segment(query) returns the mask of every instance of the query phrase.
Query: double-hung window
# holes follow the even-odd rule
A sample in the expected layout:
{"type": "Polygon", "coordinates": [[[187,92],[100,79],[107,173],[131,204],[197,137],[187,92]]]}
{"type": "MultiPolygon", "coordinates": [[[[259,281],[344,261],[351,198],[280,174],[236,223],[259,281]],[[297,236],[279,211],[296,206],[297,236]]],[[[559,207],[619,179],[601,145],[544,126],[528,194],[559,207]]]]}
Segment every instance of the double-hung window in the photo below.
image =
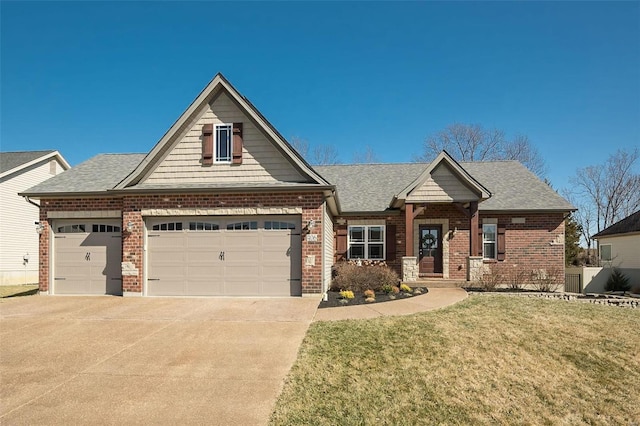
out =
{"type": "Polygon", "coordinates": [[[611,261],[612,259],[612,245],[610,244],[603,244],[599,246],[600,250],[600,260],[603,261],[611,261]]]}
{"type": "Polygon", "coordinates": [[[482,234],[483,244],[483,258],[495,260],[497,251],[496,249],[497,237],[497,224],[483,224],[483,230],[482,234]]]}
{"type": "Polygon", "coordinates": [[[384,249],[385,245],[385,225],[357,225],[348,227],[348,259],[362,259],[381,260],[385,259],[385,253],[384,249]]]}
{"type": "Polygon", "coordinates": [[[214,133],[215,139],[215,163],[230,163],[232,160],[232,132],[233,124],[216,124],[214,133]]]}

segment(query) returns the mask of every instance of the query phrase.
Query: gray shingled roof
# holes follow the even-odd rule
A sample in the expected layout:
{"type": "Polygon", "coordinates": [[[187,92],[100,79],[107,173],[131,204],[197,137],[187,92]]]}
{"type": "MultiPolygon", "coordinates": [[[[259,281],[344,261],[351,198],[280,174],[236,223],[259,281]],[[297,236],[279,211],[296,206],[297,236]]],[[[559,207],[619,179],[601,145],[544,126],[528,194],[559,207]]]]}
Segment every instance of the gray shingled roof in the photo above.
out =
{"type": "MultiPolygon", "coordinates": [[[[423,163],[404,163],[400,164],[372,164],[316,166],[318,172],[337,187],[337,192],[343,212],[369,212],[384,211],[389,205],[394,195],[398,194],[408,183],[417,178],[427,165],[423,163]]],[[[575,209],[572,205],[517,161],[493,161],[491,162],[463,162],[459,163],[469,174],[491,192],[492,197],[479,205],[480,210],[489,211],[512,210],[554,210],[567,211],[575,209]]]]}
{"type": "Polygon", "coordinates": [[[54,150],[44,150],[40,151],[28,151],[6,152],[0,152],[0,173],[3,173],[30,162],[48,154],[54,152],[54,150]]]}
{"type": "MultiPolygon", "coordinates": [[[[350,165],[316,166],[315,170],[336,187],[343,212],[380,212],[387,209],[393,197],[419,176],[428,165],[424,163],[360,164],[350,165]]],[[[556,210],[565,211],[574,210],[573,206],[518,162],[512,161],[495,161],[493,162],[465,162],[459,163],[470,175],[488,189],[492,194],[491,198],[481,203],[479,209],[486,211],[515,210],[556,210]]],[[[103,192],[112,189],[130,173],[135,169],[146,154],[101,154],[86,161],[25,191],[25,195],[33,196],[59,194],[103,192]]],[[[174,189],[190,189],[183,185],[170,186],[160,185],[147,185],[143,183],[133,188],[137,190],[174,189]]],[[[194,190],[202,185],[193,185],[194,190]]],[[[284,188],[290,185],[276,185],[284,188]]]]}
{"type": "Polygon", "coordinates": [[[80,193],[101,192],[111,189],[125,177],[142,161],[146,154],[101,154],[90,159],[31,188],[23,192],[25,195],[32,196],[60,193],[80,193]]]}
{"type": "Polygon", "coordinates": [[[420,175],[427,165],[422,163],[409,163],[405,164],[364,164],[321,166],[314,167],[321,176],[336,186],[337,195],[343,212],[374,212],[383,211],[388,208],[393,196],[397,194],[420,175]]]}
{"type": "Polygon", "coordinates": [[[613,235],[640,232],[640,211],[637,211],[629,216],[617,222],[593,236],[593,238],[598,238],[600,237],[613,235]]]}

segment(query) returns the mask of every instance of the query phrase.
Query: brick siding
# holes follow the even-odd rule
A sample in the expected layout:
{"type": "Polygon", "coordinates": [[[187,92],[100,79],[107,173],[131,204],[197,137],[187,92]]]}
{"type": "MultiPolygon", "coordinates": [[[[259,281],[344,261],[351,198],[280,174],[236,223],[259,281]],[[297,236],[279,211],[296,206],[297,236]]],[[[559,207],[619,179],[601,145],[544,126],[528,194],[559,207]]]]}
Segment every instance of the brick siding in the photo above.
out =
{"type": "MultiPolygon", "coordinates": [[[[505,247],[506,251],[505,260],[498,263],[529,271],[536,269],[555,270],[564,270],[564,244],[553,244],[554,240],[560,235],[564,236],[564,217],[563,213],[531,214],[516,213],[512,214],[496,214],[480,212],[480,225],[484,218],[498,219],[499,224],[505,223],[506,227],[505,237],[506,241],[505,247]],[[512,224],[513,217],[525,218],[525,224],[512,224]]],[[[467,276],[467,259],[469,255],[469,230],[470,226],[469,219],[459,210],[450,204],[428,205],[425,211],[416,217],[416,220],[423,219],[448,219],[450,231],[456,230],[455,234],[449,237],[449,279],[465,280],[467,276]]],[[[406,235],[404,214],[384,216],[386,224],[396,224],[396,259],[386,263],[402,276],[402,257],[406,255],[406,235]]],[[[380,216],[345,216],[341,219],[350,220],[381,219],[380,216]]],[[[563,281],[564,275],[560,274],[563,281]]]]}
{"type": "Polygon", "coordinates": [[[273,193],[203,194],[157,195],[134,195],[121,198],[84,198],[62,199],[42,199],[41,204],[40,219],[45,228],[40,238],[40,291],[48,291],[50,263],[49,265],[50,230],[51,220],[47,220],[48,211],[85,211],[122,210],[122,261],[134,263],[139,275],[123,275],[123,291],[143,293],[144,250],[143,252],[144,220],[140,212],[145,209],[210,208],[244,208],[297,207],[302,208],[302,227],[310,220],[314,220],[316,224],[312,232],[318,235],[317,242],[306,241],[303,233],[302,244],[302,294],[317,293],[322,292],[322,246],[323,236],[322,215],[323,193],[296,192],[294,193],[273,193]],[[315,265],[306,265],[306,256],[315,256],[315,265]],[[128,221],[133,223],[132,233],[126,231],[128,221]]]}

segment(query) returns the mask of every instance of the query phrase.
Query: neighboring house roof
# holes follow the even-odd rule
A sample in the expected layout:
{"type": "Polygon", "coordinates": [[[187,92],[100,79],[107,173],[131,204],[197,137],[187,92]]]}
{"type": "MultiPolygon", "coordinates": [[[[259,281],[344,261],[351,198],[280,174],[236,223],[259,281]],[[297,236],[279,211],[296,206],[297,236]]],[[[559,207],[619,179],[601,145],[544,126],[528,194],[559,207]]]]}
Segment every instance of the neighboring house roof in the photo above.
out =
{"type": "Polygon", "coordinates": [[[30,196],[61,195],[72,193],[95,193],[104,192],[111,189],[116,185],[136,167],[145,156],[145,154],[100,154],[76,166],[65,172],[51,178],[25,191],[24,195],[30,196]]]}
{"type": "Polygon", "coordinates": [[[58,151],[54,150],[43,150],[39,151],[26,151],[4,152],[0,152],[0,178],[10,175],[41,161],[51,158],[56,158],[65,170],[69,169],[71,167],[58,151]]]}
{"type": "Polygon", "coordinates": [[[314,183],[327,186],[329,185],[282,136],[254,106],[247,98],[240,94],[237,90],[222,74],[218,73],[164,135],[134,170],[117,185],[116,189],[122,189],[144,183],[145,178],[149,176],[178,140],[178,136],[191,126],[195,118],[201,114],[210,101],[223,91],[229,95],[273,143],[275,147],[281,151],[301,173],[309,179],[308,183],[314,183]]]}
{"type": "MultiPolygon", "coordinates": [[[[576,209],[572,205],[517,161],[492,161],[488,162],[464,162],[458,163],[469,175],[491,193],[491,197],[479,204],[480,211],[570,211],[576,209]]],[[[394,164],[368,164],[316,166],[317,171],[335,185],[343,212],[379,212],[387,209],[392,198],[400,193],[407,186],[407,182],[415,181],[425,171],[426,163],[396,163],[394,164]]]]}
{"type": "Polygon", "coordinates": [[[593,236],[592,238],[597,239],[601,237],[608,236],[618,235],[622,234],[639,233],[640,231],[640,210],[617,222],[593,236]]]}

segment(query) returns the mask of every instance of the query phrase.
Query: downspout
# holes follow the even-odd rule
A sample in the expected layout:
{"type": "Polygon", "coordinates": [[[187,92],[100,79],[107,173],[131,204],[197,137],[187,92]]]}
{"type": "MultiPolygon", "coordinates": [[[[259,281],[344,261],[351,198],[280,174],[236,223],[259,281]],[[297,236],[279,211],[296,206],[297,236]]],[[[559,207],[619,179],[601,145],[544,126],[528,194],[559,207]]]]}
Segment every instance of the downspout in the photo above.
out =
{"type": "Polygon", "coordinates": [[[33,201],[27,196],[23,196],[24,199],[29,203],[35,206],[36,206],[39,210],[41,206],[33,201]]]}

